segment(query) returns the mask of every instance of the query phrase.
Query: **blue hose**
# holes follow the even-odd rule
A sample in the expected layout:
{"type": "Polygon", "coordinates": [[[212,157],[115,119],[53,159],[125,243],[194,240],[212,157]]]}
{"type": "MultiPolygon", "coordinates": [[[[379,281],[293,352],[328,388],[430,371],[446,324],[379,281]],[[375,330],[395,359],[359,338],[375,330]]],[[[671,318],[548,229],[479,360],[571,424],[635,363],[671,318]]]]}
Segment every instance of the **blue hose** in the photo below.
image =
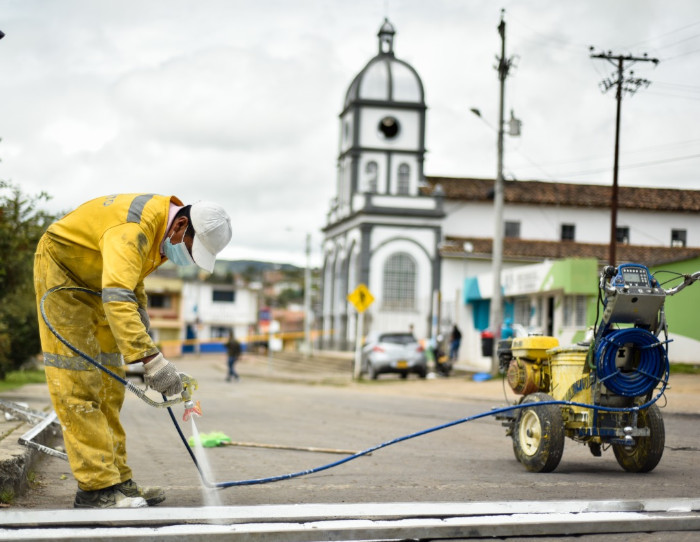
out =
{"type": "MultiPolygon", "coordinates": [[[[449,422],[387,441],[334,462],[307,470],[270,477],[217,483],[208,481],[175,417],[171,407],[167,406],[168,413],[180,437],[199,473],[201,480],[206,487],[214,489],[223,489],[232,487],[265,484],[299,477],[316,473],[330,469],[389,446],[454,426],[482,418],[529,407],[549,405],[561,405],[589,408],[597,411],[618,412],[628,412],[644,410],[650,406],[663,396],[667,383],[667,372],[659,393],[649,401],[639,406],[625,408],[601,406],[562,400],[545,401],[533,403],[524,403],[498,408],[449,422]]],[[[50,331],[71,350],[124,385],[139,396],[139,390],[129,382],[104,367],[91,357],[71,344],[58,333],[49,322],[44,310],[44,301],[48,295],[58,290],[75,290],[94,295],[100,295],[99,293],[85,288],[75,287],[58,287],[45,292],[40,304],[41,314],[50,331]]],[[[656,378],[654,386],[662,379],[656,378]]],[[[627,338],[623,344],[631,341],[627,338]]],[[[667,368],[668,361],[664,354],[667,368]]],[[[168,399],[163,395],[164,402],[168,399]]],[[[618,352],[616,347],[613,351],[618,352]]]]}
{"type": "Polygon", "coordinates": [[[614,331],[599,339],[595,347],[595,354],[598,379],[614,394],[629,397],[643,396],[653,390],[669,369],[669,363],[665,348],[655,335],[642,328],[627,328],[614,331]],[[638,364],[634,370],[626,371],[616,365],[618,351],[623,348],[630,349],[638,349],[639,353],[638,364]]]}
{"type": "Polygon", "coordinates": [[[181,439],[188,451],[200,475],[201,480],[206,487],[213,489],[223,489],[233,487],[266,484],[313,474],[330,469],[394,444],[402,442],[441,430],[478,419],[524,408],[548,405],[567,406],[575,406],[593,409],[597,411],[616,412],[627,412],[640,411],[649,407],[663,396],[668,381],[664,379],[662,387],[657,395],[647,402],[639,406],[622,408],[618,407],[610,407],[560,400],[543,401],[534,403],[529,402],[494,409],[446,423],[390,440],[331,463],[302,471],[269,477],[216,483],[207,479],[188,443],[171,409],[168,408],[170,416],[181,439]]]}

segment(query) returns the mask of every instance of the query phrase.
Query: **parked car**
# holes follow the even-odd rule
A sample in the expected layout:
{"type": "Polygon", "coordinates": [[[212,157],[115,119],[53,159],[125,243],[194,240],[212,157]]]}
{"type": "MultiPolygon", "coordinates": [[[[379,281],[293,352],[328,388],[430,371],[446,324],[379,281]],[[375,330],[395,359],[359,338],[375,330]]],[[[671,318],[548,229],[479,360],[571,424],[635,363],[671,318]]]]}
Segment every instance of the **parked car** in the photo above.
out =
{"type": "Polygon", "coordinates": [[[363,372],[371,379],[377,379],[378,375],[384,373],[397,373],[406,379],[409,373],[415,373],[421,378],[425,378],[427,374],[427,362],[424,350],[411,332],[371,332],[367,337],[362,353],[362,364],[363,372]]]}

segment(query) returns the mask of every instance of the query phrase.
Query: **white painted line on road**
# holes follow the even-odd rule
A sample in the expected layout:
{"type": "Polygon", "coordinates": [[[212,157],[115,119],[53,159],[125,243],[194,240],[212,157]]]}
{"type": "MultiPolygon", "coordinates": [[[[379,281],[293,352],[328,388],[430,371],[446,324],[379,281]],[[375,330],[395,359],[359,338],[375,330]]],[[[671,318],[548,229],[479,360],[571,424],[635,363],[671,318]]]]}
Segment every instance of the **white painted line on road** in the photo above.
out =
{"type": "Polygon", "coordinates": [[[23,510],[9,509],[0,514],[0,526],[101,525],[117,526],[121,524],[145,524],[152,525],[218,522],[237,523],[334,520],[349,519],[368,519],[372,520],[418,518],[438,518],[552,513],[571,514],[590,512],[700,512],[700,498],[667,498],[639,500],[598,500],[465,502],[327,503],[315,503],[307,504],[179,508],[155,507],[132,509],[96,509],[87,514],[81,510],[23,510]]]}
{"type": "Polygon", "coordinates": [[[38,528],[34,526],[24,529],[0,529],[0,539],[10,541],[80,540],[138,541],[142,540],[175,539],[219,540],[265,542],[284,540],[290,542],[317,542],[329,540],[392,540],[410,538],[500,537],[517,536],[538,536],[665,531],[684,531],[700,529],[700,514],[691,512],[678,514],[627,512],[587,512],[583,513],[538,513],[486,516],[384,520],[344,519],[297,523],[293,522],[228,524],[185,524],[181,525],[126,527],[76,527],[38,528]]]}

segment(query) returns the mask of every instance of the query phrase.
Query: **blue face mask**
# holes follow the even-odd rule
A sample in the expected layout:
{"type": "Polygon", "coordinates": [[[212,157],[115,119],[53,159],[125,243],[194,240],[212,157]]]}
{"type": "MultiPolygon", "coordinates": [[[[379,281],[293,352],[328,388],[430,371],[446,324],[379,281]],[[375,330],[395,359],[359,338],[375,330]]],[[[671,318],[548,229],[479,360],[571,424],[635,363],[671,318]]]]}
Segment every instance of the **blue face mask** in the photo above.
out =
{"type": "Polygon", "coordinates": [[[176,265],[181,266],[187,266],[192,265],[195,263],[188,251],[183,238],[183,241],[174,245],[171,243],[170,238],[166,238],[164,245],[165,256],[176,265]]]}

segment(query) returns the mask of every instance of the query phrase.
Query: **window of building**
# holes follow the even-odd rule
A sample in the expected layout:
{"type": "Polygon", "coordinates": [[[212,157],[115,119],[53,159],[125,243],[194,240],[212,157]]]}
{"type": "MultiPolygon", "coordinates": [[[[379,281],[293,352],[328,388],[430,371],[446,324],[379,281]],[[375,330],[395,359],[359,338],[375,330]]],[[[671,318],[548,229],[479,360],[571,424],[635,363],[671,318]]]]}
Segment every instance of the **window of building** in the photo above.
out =
{"type": "Polygon", "coordinates": [[[156,293],[148,295],[148,307],[152,308],[167,309],[171,308],[172,304],[172,299],[170,295],[164,294],[159,294],[156,293]]]}
{"type": "Polygon", "coordinates": [[[224,302],[231,303],[235,302],[235,290],[218,290],[214,289],[212,293],[212,302],[224,302]]]}
{"type": "Polygon", "coordinates": [[[416,278],[416,264],[414,259],[407,253],[397,253],[388,258],[385,264],[383,272],[383,308],[393,310],[413,310],[415,306],[416,278]]]}
{"type": "Polygon", "coordinates": [[[681,229],[672,229],[671,234],[671,247],[687,247],[687,230],[681,229]]]}
{"type": "Polygon", "coordinates": [[[505,227],[504,236],[508,238],[520,238],[520,221],[505,221],[505,227]]]}
{"type": "Polygon", "coordinates": [[[575,241],[575,224],[561,224],[561,241],[575,241]]]}
{"type": "Polygon", "coordinates": [[[564,296],[564,325],[568,327],[584,327],[586,324],[586,296],[577,295],[579,296],[564,296]]]}
{"type": "Polygon", "coordinates": [[[409,183],[410,169],[409,164],[403,163],[399,165],[398,172],[398,195],[409,195],[409,183]]]}
{"type": "Polygon", "coordinates": [[[377,193],[378,187],[377,179],[378,171],[378,167],[377,162],[373,161],[368,161],[365,167],[367,192],[373,193],[377,193]]]}
{"type": "Polygon", "coordinates": [[[616,239],[618,243],[629,244],[630,236],[629,231],[629,227],[623,226],[622,227],[618,226],[616,229],[616,239]]]}
{"type": "Polygon", "coordinates": [[[229,327],[216,326],[212,326],[210,329],[211,338],[215,339],[220,338],[228,338],[231,328],[229,327]]]}

